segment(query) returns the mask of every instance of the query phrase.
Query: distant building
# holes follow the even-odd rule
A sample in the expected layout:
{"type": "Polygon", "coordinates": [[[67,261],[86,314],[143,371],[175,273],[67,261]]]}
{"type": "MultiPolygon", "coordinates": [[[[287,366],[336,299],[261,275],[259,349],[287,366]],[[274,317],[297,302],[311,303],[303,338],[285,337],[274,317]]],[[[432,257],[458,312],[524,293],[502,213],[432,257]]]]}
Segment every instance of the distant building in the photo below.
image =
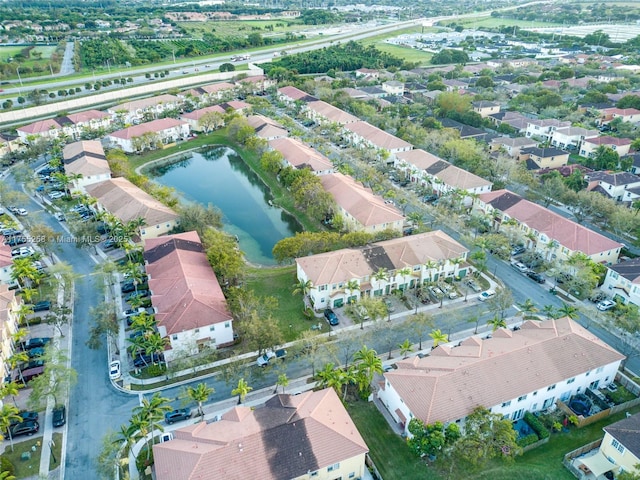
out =
{"type": "Polygon", "coordinates": [[[72,178],[73,191],[78,191],[82,193],[86,193],[84,186],[107,180],[111,177],[111,171],[102,146],[100,142],[94,140],[92,141],[83,141],[67,144],[63,149],[63,163],[66,175],[72,178]]]}

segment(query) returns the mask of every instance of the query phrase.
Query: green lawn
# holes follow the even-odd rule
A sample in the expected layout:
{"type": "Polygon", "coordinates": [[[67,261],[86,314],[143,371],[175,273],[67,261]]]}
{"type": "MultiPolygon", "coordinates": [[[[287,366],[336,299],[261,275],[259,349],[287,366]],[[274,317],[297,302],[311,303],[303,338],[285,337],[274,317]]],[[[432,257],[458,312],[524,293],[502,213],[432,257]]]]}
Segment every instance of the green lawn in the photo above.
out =
{"type": "Polygon", "coordinates": [[[422,65],[429,64],[433,54],[416,49],[379,42],[374,45],[379,50],[403,59],[408,62],[421,64],[422,65]]]}
{"type": "Polygon", "coordinates": [[[41,444],[42,438],[35,438],[24,441],[14,441],[14,447],[13,452],[10,446],[7,446],[3,455],[15,466],[15,476],[18,480],[32,476],[38,477],[41,453],[41,444]],[[22,461],[21,456],[25,452],[30,452],[30,459],[22,461]],[[34,452],[31,448],[35,446],[36,447],[34,452]]]}
{"type": "Polygon", "coordinates": [[[298,338],[301,332],[310,329],[312,323],[302,315],[303,301],[301,296],[292,294],[292,286],[296,283],[295,274],[295,265],[285,267],[264,269],[250,269],[247,273],[247,286],[260,296],[273,296],[278,298],[278,307],[273,316],[278,322],[281,331],[287,341],[292,341],[298,338]]]}
{"type": "Polygon", "coordinates": [[[482,27],[493,28],[501,26],[517,26],[523,28],[552,27],[562,25],[561,23],[557,23],[532,21],[504,18],[484,17],[485,18],[472,17],[456,20],[456,23],[462,24],[469,28],[480,28],[482,27]]]}
{"type": "Polygon", "coordinates": [[[53,454],[50,458],[50,462],[49,469],[50,471],[60,466],[61,454],[62,449],[63,435],[59,433],[54,433],[52,438],[54,445],[52,450],[53,454]],[[53,460],[55,456],[55,461],[53,460]]]}
{"type": "Polygon", "coordinates": [[[287,24],[293,21],[289,19],[275,19],[273,20],[230,21],[198,22],[178,22],[178,25],[183,28],[200,36],[204,33],[212,33],[219,37],[243,37],[251,33],[259,33],[263,36],[272,36],[275,34],[289,32],[296,32],[310,28],[313,26],[307,26],[300,23],[287,24]],[[265,29],[270,26],[273,26],[273,31],[265,29]]]}
{"type": "Polygon", "coordinates": [[[440,478],[435,472],[410,451],[403,440],[393,432],[383,416],[371,402],[358,401],[347,405],[347,409],[362,436],[365,440],[370,450],[369,454],[384,480],[406,480],[410,479],[435,480],[440,478]]]}

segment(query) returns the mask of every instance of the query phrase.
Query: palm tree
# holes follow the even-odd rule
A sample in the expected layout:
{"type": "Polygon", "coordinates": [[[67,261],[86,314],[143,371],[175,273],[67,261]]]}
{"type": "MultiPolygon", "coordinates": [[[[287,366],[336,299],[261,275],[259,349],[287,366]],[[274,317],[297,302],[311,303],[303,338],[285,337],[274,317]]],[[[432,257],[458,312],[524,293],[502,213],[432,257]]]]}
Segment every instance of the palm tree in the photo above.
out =
{"type": "Polygon", "coordinates": [[[532,314],[538,312],[538,309],[530,298],[527,298],[524,302],[517,304],[518,308],[522,311],[524,316],[527,316],[527,314],[532,314]]]}
{"type": "Polygon", "coordinates": [[[26,387],[26,383],[22,376],[22,370],[19,366],[23,363],[29,361],[28,352],[20,351],[15,353],[6,360],[11,370],[17,368],[19,377],[22,381],[26,387]]]}
{"type": "Polygon", "coordinates": [[[347,370],[341,369],[336,370],[339,379],[343,386],[343,394],[342,399],[344,403],[346,400],[346,395],[348,390],[348,386],[352,383],[356,381],[357,377],[357,373],[356,368],[353,364],[346,369],[347,370]]]}
{"type": "MultiPolygon", "coordinates": [[[[355,292],[359,292],[360,290],[360,285],[358,281],[354,279],[352,279],[347,282],[345,286],[345,291],[349,291],[349,297],[348,295],[347,302],[348,304],[352,303],[352,298],[355,296],[351,295],[355,292]]],[[[357,300],[357,294],[356,296],[356,302],[357,300]]]]}
{"type": "Polygon", "coordinates": [[[354,361],[363,373],[367,381],[367,385],[370,385],[376,373],[383,374],[383,369],[382,362],[374,349],[370,349],[365,345],[354,354],[354,361]]]}
{"type": "Polygon", "coordinates": [[[439,329],[434,329],[429,335],[433,340],[433,348],[437,347],[440,343],[447,342],[448,340],[448,335],[444,333],[439,329]]]}
{"type": "Polygon", "coordinates": [[[127,275],[127,276],[133,283],[136,295],[138,291],[138,285],[142,283],[142,282],[145,277],[145,273],[141,269],[139,264],[129,261],[122,267],[121,272],[127,275]]]}
{"type": "Polygon", "coordinates": [[[231,395],[238,395],[238,404],[243,403],[246,396],[249,392],[254,389],[248,385],[244,378],[239,379],[239,380],[236,388],[232,390],[231,395]]]}
{"type": "Polygon", "coordinates": [[[202,420],[204,416],[203,408],[202,407],[203,403],[207,401],[210,395],[216,391],[213,388],[209,387],[204,383],[199,383],[195,388],[190,386],[187,387],[186,393],[189,399],[190,399],[198,404],[198,413],[202,420]]]}
{"type": "MultiPolygon", "coordinates": [[[[378,287],[381,287],[383,281],[388,282],[389,278],[387,269],[383,267],[380,267],[375,273],[373,277],[376,281],[378,287]]],[[[382,288],[378,288],[379,291],[382,288]]]]}
{"type": "Polygon", "coordinates": [[[8,404],[4,404],[0,410],[0,430],[2,436],[4,436],[6,431],[9,437],[11,446],[11,450],[13,451],[13,441],[10,428],[11,424],[17,422],[21,422],[23,418],[19,416],[19,411],[17,407],[8,404]]]}
{"type": "Polygon", "coordinates": [[[9,395],[12,396],[13,401],[15,406],[17,407],[16,397],[19,393],[20,386],[13,381],[2,384],[0,387],[0,399],[4,398],[9,395]]]}
{"type": "MultiPolygon", "coordinates": [[[[412,274],[412,270],[408,267],[404,267],[396,272],[396,277],[399,276],[401,277],[403,284],[403,285],[407,285],[405,282],[407,276],[409,276],[412,274]]],[[[397,286],[400,287],[400,286],[401,285],[397,286]]],[[[403,290],[405,289],[400,289],[403,290]]]]}
{"type": "Polygon", "coordinates": [[[407,338],[403,343],[399,344],[400,354],[404,357],[402,358],[407,358],[407,354],[412,352],[413,350],[411,343],[407,338]]]}
{"type": "Polygon", "coordinates": [[[427,281],[431,284],[433,276],[432,274],[432,270],[439,266],[438,262],[431,260],[429,260],[423,264],[425,268],[427,271],[429,280],[427,281]]]}
{"type": "MultiPolygon", "coordinates": [[[[172,410],[168,399],[160,396],[160,393],[156,393],[149,399],[143,397],[141,404],[133,409],[134,417],[139,415],[140,423],[143,423],[146,419],[147,423],[146,426],[151,429],[152,437],[154,437],[153,432],[157,429],[162,432],[164,430],[162,426],[159,422],[164,418],[164,414],[172,410]]],[[[150,450],[148,447],[147,458],[149,458],[150,450]]],[[[141,433],[146,437],[146,436],[141,429],[141,433]]],[[[132,426],[133,424],[133,416],[132,418],[132,426]]]]}
{"type": "Polygon", "coordinates": [[[114,443],[119,444],[123,444],[124,449],[122,453],[123,453],[123,458],[128,458],[129,454],[131,448],[139,437],[139,431],[133,427],[133,425],[128,425],[122,424],[118,432],[118,436],[114,443]]]}
{"type": "Polygon", "coordinates": [[[301,294],[303,297],[303,302],[307,297],[313,287],[311,280],[307,280],[299,279],[298,283],[292,286],[292,295],[296,295],[301,294]]]}
{"type": "Polygon", "coordinates": [[[152,363],[156,364],[156,358],[159,362],[159,355],[163,353],[169,341],[167,337],[163,337],[158,333],[153,333],[146,336],[145,349],[146,353],[150,353],[152,357],[152,363]]]}
{"type": "Polygon", "coordinates": [[[324,367],[317,375],[319,380],[317,385],[321,388],[333,388],[337,394],[341,394],[342,382],[342,375],[340,369],[336,369],[334,363],[327,363],[324,367]]]}
{"type": "Polygon", "coordinates": [[[0,480],[16,480],[16,477],[13,475],[8,471],[3,471],[5,472],[0,472],[0,480]]]}
{"type": "Polygon", "coordinates": [[[505,320],[503,318],[499,317],[496,315],[495,317],[487,322],[487,326],[491,326],[494,333],[497,329],[502,328],[506,328],[507,325],[505,320]]]}
{"type": "Polygon", "coordinates": [[[556,308],[552,305],[545,305],[542,310],[542,311],[548,319],[556,318],[556,308]]]}
{"type": "Polygon", "coordinates": [[[570,305],[564,301],[563,304],[560,308],[558,308],[556,312],[559,317],[568,317],[573,320],[577,319],[579,316],[579,312],[577,307],[570,305]]]}
{"type": "Polygon", "coordinates": [[[149,439],[148,437],[152,430],[152,421],[148,417],[141,413],[133,415],[130,420],[130,427],[133,431],[138,432],[136,435],[137,438],[144,438],[146,446],[147,452],[147,459],[149,458],[150,452],[149,439]]]}
{"type": "Polygon", "coordinates": [[[27,327],[29,327],[29,322],[28,324],[27,316],[34,313],[33,306],[31,305],[25,304],[21,304],[17,311],[15,311],[15,312],[18,317],[19,324],[26,323],[27,327]]]}
{"type": "Polygon", "coordinates": [[[289,384],[289,380],[286,374],[287,373],[283,373],[278,376],[278,378],[276,384],[276,390],[277,392],[277,387],[280,386],[282,387],[282,391],[283,395],[285,393],[285,389],[289,384]]]}
{"type": "Polygon", "coordinates": [[[147,332],[153,331],[156,324],[155,317],[144,311],[132,317],[131,327],[134,331],[147,332]]]}

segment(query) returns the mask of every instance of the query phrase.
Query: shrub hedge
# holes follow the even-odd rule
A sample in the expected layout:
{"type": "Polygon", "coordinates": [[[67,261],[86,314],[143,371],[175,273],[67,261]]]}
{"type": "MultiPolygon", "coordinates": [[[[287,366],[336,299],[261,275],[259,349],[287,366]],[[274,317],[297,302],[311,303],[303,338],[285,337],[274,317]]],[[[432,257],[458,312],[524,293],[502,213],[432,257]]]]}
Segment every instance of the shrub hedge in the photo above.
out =
{"type": "Polygon", "coordinates": [[[534,443],[538,441],[538,436],[535,432],[527,436],[518,438],[517,442],[518,446],[523,447],[525,447],[534,443]]]}
{"type": "Polygon", "coordinates": [[[549,430],[543,425],[539,419],[530,412],[526,412],[523,419],[530,426],[540,439],[549,438],[550,434],[549,430]]]}

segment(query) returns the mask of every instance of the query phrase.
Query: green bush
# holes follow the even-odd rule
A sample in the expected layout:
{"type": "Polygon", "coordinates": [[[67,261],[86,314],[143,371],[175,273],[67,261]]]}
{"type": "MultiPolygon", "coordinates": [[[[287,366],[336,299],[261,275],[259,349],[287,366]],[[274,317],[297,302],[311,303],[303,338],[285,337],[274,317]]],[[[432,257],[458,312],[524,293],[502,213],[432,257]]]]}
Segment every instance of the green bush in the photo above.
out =
{"type": "Polygon", "coordinates": [[[518,438],[517,442],[518,446],[523,447],[525,447],[534,443],[538,441],[539,439],[537,434],[533,433],[529,435],[526,435],[528,436],[518,438]]]}
{"type": "Polygon", "coordinates": [[[9,476],[14,476],[15,474],[15,468],[11,461],[7,458],[1,455],[0,460],[0,473],[9,472],[9,476]]]}
{"type": "Polygon", "coordinates": [[[550,434],[549,430],[541,423],[539,419],[530,412],[526,412],[523,419],[530,426],[540,439],[549,438],[550,434]]]}

